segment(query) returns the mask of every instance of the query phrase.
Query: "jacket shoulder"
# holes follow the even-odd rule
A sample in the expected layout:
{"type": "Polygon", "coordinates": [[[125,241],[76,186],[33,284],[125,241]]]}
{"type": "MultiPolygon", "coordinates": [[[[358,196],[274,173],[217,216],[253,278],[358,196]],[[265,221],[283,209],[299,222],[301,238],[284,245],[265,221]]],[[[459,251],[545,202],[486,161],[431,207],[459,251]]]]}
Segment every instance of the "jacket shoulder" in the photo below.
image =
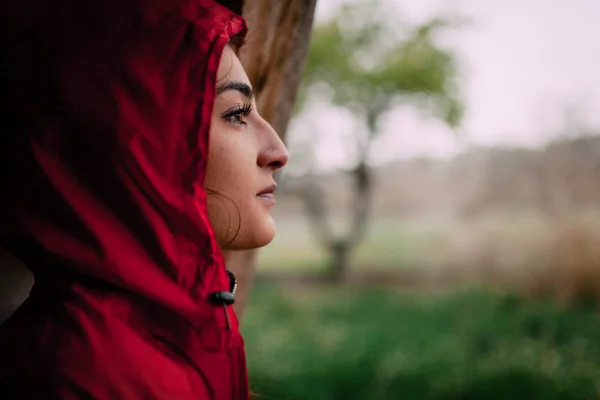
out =
{"type": "Polygon", "coordinates": [[[121,321],[91,309],[69,304],[52,313],[43,315],[27,309],[20,310],[1,327],[0,332],[0,389],[3,399],[92,399],[103,400],[124,399],[139,400],[166,399],[212,399],[205,384],[192,367],[158,344],[144,338],[121,321]]]}

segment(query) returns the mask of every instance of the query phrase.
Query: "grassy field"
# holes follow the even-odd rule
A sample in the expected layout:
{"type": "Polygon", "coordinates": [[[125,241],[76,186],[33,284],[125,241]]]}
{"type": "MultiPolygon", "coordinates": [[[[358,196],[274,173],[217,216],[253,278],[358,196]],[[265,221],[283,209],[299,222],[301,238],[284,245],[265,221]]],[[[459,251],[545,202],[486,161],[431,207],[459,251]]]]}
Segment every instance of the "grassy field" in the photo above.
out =
{"type": "MultiPolygon", "coordinates": [[[[352,257],[353,267],[360,269],[375,267],[380,268],[396,268],[400,266],[410,266],[439,263],[440,259],[435,252],[431,252],[431,248],[439,247],[442,241],[450,235],[453,224],[446,221],[436,221],[430,224],[422,221],[415,222],[381,218],[371,221],[367,237],[357,248],[352,257]]],[[[261,250],[259,262],[261,270],[268,271],[320,271],[324,269],[329,257],[322,247],[318,245],[307,221],[303,216],[281,217],[276,218],[278,232],[274,241],[268,246],[261,250]]],[[[343,221],[335,221],[339,231],[343,231],[343,221]]]]}
{"type": "Polygon", "coordinates": [[[585,308],[565,309],[548,303],[525,301],[513,296],[482,291],[466,291],[431,294],[403,293],[373,289],[298,289],[287,292],[271,287],[257,285],[242,326],[246,341],[252,389],[263,399],[297,400],[482,399],[600,399],[600,317],[594,310],[585,308]]]}
{"type": "MultiPolygon", "coordinates": [[[[529,249],[514,246],[520,243],[543,246],[539,244],[553,228],[548,220],[537,215],[503,215],[490,215],[468,222],[450,218],[418,218],[410,219],[377,217],[369,222],[367,235],[352,255],[352,266],[357,269],[382,268],[395,269],[405,267],[447,267],[450,260],[463,264],[472,260],[457,259],[463,256],[477,257],[479,252],[489,250],[496,251],[498,246],[516,248],[522,253],[529,249]]],[[[313,271],[323,269],[328,261],[328,255],[318,243],[305,216],[301,215],[276,215],[277,235],[274,241],[260,251],[260,266],[263,271],[313,271]]],[[[338,232],[345,232],[344,224],[349,222],[337,217],[334,221],[334,226],[338,232]]],[[[596,214],[593,219],[588,217],[587,221],[599,221],[596,231],[600,231],[600,217],[596,214]]]]}
{"type": "MultiPolygon", "coordinates": [[[[526,294],[550,291],[563,300],[590,292],[600,302],[600,246],[600,215],[597,210],[583,211],[561,217],[551,217],[537,212],[503,213],[489,213],[473,219],[464,219],[435,216],[407,219],[378,217],[371,220],[367,237],[350,255],[349,271],[357,276],[387,273],[401,280],[416,277],[434,282],[484,282],[512,288],[526,294]]],[[[329,256],[317,243],[306,220],[299,215],[277,215],[278,234],[274,241],[259,252],[259,271],[266,274],[294,272],[298,274],[324,272],[328,266],[329,256]]],[[[338,226],[344,221],[338,218],[338,226]]]]}

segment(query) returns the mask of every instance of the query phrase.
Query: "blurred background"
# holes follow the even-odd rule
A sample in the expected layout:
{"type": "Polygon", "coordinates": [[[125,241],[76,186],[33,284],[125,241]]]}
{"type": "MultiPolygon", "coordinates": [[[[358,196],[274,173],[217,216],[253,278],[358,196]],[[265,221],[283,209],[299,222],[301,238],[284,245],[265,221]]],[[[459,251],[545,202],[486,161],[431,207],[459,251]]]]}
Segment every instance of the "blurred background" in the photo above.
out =
{"type": "Polygon", "coordinates": [[[287,138],[292,161],[281,176],[275,215],[278,237],[259,254],[257,282],[243,320],[253,390],[266,399],[585,399],[600,398],[600,205],[600,23],[600,3],[595,0],[319,0],[303,85],[287,138]]]}
{"type": "MultiPolygon", "coordinates": [[[[279,231],[274,242],[259,252],[257,276],[242,321],[253,391],[264,400],[515,399],[600,399],[600,125],[600,1],[589,0],[318,0],[306,68],[293,119],[286,134],[292,161],[279,177],[278,203],[273,212],[279,231]]],[[[0,322],[25,299],[32,282],[21,265],[11,262],[5,263],[0,281],[0,322]]],[[[0,248],[1,260],[9,256],[0,248]]]]}

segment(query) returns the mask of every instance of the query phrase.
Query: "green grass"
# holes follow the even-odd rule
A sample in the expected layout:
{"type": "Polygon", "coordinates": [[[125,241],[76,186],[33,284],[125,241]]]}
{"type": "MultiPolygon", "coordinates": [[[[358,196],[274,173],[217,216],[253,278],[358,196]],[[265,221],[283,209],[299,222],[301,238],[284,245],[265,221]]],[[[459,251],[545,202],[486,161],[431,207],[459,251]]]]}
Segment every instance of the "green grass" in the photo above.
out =
{"type": "Polygon", "coordinates": [[[524,301],[512,296],[476,291],[441,294],[402,294],[384,290],[345,288],[297,290],[287,293],[274,287],[255,286],[252,300],[243,321],[252,389],[266,399],[315,400],[444,399],[594,399],[600,394],[600,316],[590,309],[563,309],[548,303],[524,301]]]}

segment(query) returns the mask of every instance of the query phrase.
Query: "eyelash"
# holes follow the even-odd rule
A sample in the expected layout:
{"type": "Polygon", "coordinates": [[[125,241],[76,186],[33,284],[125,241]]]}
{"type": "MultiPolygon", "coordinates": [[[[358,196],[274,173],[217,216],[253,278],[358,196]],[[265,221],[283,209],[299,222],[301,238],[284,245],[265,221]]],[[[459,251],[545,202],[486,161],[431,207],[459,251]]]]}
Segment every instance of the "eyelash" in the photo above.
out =
{"type": "Polygon", "coordinates": [[[222,116],[226,121],[233,124],[245,126],[248,123],[240,119],[242,118],[248,117],[252,110],[252,104],[244,104],[233,109],[225,112],[222,116]]]}

